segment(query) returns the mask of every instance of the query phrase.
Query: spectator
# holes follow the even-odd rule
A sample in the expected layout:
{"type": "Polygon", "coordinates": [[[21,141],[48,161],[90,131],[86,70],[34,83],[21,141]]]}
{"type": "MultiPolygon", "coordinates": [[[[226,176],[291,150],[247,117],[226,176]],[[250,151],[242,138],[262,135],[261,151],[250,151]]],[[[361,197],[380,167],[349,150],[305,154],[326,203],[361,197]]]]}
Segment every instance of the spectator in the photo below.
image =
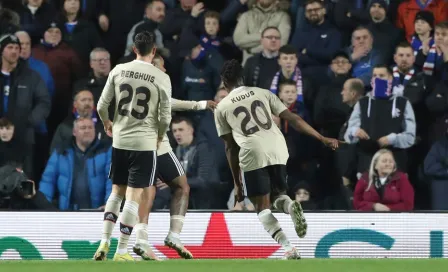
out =
{"type": "Polygon", "coordinates": [[[429,40],[428,47],[432,47],[434,43],[434,36],[433,38],[434,30],[434,16],[432,12],[428,11],[420,11],[416,14],[414,26],[415,28],[415,32],[411,40],[411,45],[414,51],[415,56],[423,47],[423,43],[429,40]]]}
{"type": "MultiPolygon", "coordinates": [[[[3,89],[3,95],[0,96],[0,117],[7,117],[14,124],[18,131],[24,132],[26,145],[32,146],[35,142],[35,128],[40,125],[46,120],[50,111],[50,97],[44,82],[38,73],[30,69],[24,60],[19,60],[20,50],[20,41],[15,35],[5,35],[0,38],[0,51],[2,54],[1,65],[2,69],[0,75],[0,85],[3,89]]],[[[33,171],[31,168],[27,173],[28,176],[33,177],[33,171]]],[[[29,158],[33,158],[32,150],[30,150],[29,158]]]]}
{"type": "MultiPolygon", "coordinates": [[[[357,149],[355,145],[341,145],[336,152],[337,159],[336,160],[337,166],[339,171],[338,176],[342,176],[343,185],[347,187],[351,184],[352,177],[356,174],[357,153],[356,153],[357,149]]],[[[340,131],[338,139],[344,142],[344,135],[346,132],[348,124],[348,119],[349,119],[354,107],[358,102],[364,95],[364,85],[360,79],[348,79],[344,84],[341,94],[342,98],[342,102],[349,107],[349,111],[346,116],[346,121],[343,125],[340,131]]]]}
{"type": "Polygon", "coordinates": [[[368,173],[364,173],[358,182],[355,189],[353,202],[355,210],[364,211],[399,211],[403,212],[408,211],[412,211],[414,207],[414,190],[411,185],[406,174],[397,170],[396,164],[392,152],[386,149],[381,149],[375,153],[372,159],[368,173]]]}
{"type": "Polygon", "coordinates": [[[290,16],[284,11],[286,10],[285,1],[263,0],[256,0],[256,4],[252,5],[248,4],[249,10],[241,15],[239,19],[233,35],[234,42],[243,52],[243,66],[250,57],[265,50],[265,47],[260,42],[260,32],[262,39],[267,39],[265,31],[271,27],[272,27],[278,30],[280,34],[276,34],[276,36],[271,36],[273,34],[269,34],[273,39],[282,39],[279,42],[279,46],[287,44],[291,30],[290,16]]]}
{"type": "Polygon", "coordinates": [[[280,41],[281,37],[280,31],[275,27],[267,27],[261,34],[261,42],[263,49],[263,51],[249,58],[244,66],[244,80],[246,86],[252,86],[266,89],[270,88],[273,78],[280,68],[278,61],[279,50],[281,45],[280,41]]]}
{"type": "Polygon", "coordinates": [[[386,63],[391,63],[394,49],[401,40],[403,35],[399,29],[395,27],[392,23],[387,17],[388,3],[384,0],[373,0],[370,5],[370,9],[369,9],[371,21],[367,26],[373,36],[373,48],[381,52],[383,59],[386,63]]]}
{"type": "Polygon", "coordinates": [[[26,5],[22,6],[19,13],[20,17],[21,30],[26,31],[30,35],[31,39],[31,44],[35,45],[39,43],[41,38],[46,30],[46,28],[56,16],[56,10],[53,4],[48,2],[47,0],[25,0],[26,5]]]}
{"type": "Polygon", "coordinates": [[[225,9],[221,11],[220,16],[220,32],[224,37],[228,37],[232,39],[233,34],[235,29],[240,15],[248,10],[247,6],[248,0],[227,0],[227,5],[225,9]]]}
{"type": "Polygon", "coordinates": [[[410,42],[413,35],[415,31],[414,26],[414,20],[418,12],[423,10],[432,12],[434,16],[435,20],[435,25],[445,20],[448,20],[448,3],[443,0],[433,0],[429,1],[415,0],[410,0],[408,1],[402,2],[399,6],[397,13],[398,15],[396,23],[397,26],[405,31],[406,38],[410,42]]]}
{"type": "Polygon", "coordinates": [[[187,176],[191,191],[189,208],[198,209],[207,209],[212,206],[214,197],[210,193],[213,189],[214,184],[219,181],[217,175],[215,162],[213,153],[209,144],[205,141],[194,135],[194,130],[192,122],[189,119],[181,117],[172,121],[171,130],[178,145],[175,150],[175,153],[185,170],[187,176]]]}
{"type": "MultiPolygon", "coordinates": [[[[31,41],[30,37],[26,31],[20,31],[15,34],[20,41],[21,45],[20,57],[27,62],[28,66],[34,71],[38,73],[44,81],[51,99],[54,94],[54,81],[50,70],[48,66],[44,62],[37,59],[31,56],[31,41]]],[[[35,136],[34,155],[35,153],[34,162],[36,176],[41,176],[43,170],[44,170],[46,161],[48,158],[49,141],[47,124],[45,120],[35,128],[36,132],[35,136]]]]}
{"type": "Polygon", "coordinates": [[[358,78],[362,80],[365,86],[369,86],[372,75],[372,71],[375,66],[382,63],[383,59],[379,52],[373,48],[373,37],[370,31],[365,27],[361,26],[356,28],[352,35],[352,44],[346,51],[350,58],[352,64],[353,70],[352,76],[358,78]]]}
{"type": "Polygon", "coordinates": [[[89,53],[96,47],[102,47],[102,42],[95,26],[90,22],[81,18],[80,0],[65,0],[63,6],[62,12],[58,22],[62,35],[63,41],[76,51],[84,67],[87,68],[89,61],[89,53]]]}
{"type": "Polygon", "coordinates": [[[74,94],[80,90],[87,89],[93,94],[94,100],[94,106],[98,103],[100,97],[107,80],[109,73],[111,70],[110,53],[105,49],[100,47],[92,50],[90,54],[90,65],[91,71],[88,77],[79,80],[75,82],[74,87],[74,94]]]}
{"type": "Polygon", "coordinates": [[[181,54],[186,56],[183,66],[182,87],[183,92],[188,100],[200,101],[203,100],[212,100],[221,81],[218,71],[215,69],[216,65],[212,63],[213,59],[208,59],[205,49],[200,45],[199,41],[196,41],[191,49],[181,54]],[[188,55],[184,53],[188,51],[188,55]]]}
{"type": "Polygon", "coordinates": [[[341,36],[339,32],[325,16],[327,12],[323,2],[320,0],[308,0],[305,5],[305,14],[307,21],[306,26],[302,29],[296,29],[293,37],[291,43],[297,50],[299,58],[299,66],[303,69],[312,69],[316,67],[327,67],[330,63],[334,54],[342,47],[341,36]]]}
{"type": "Polygon", "coordinates": [[[415,142],[416,128],[414,112],[410,102],[406,98],[393,95],[391,90],[392,80],[392,73],[388,67],[384,65],[379,65],[373,69],[372,91],[365,97],[361,98],[354,108],[349,120],[348,127],[344,137],[347,143],[358,145],[358,172],[365,172],[368,168],[373,156],[379,149],[388,147],[392,150],[397,164],[397,168],[403,172],[407,172],[407,154],[406,149],[410,148],[415,142]]]}
{"type": "Polygon", "coordinates": [[[145,10],[145,14],[143,20],[134,25],[130,31],[127,37],[126,49],[124,55],[127,56],[133,53],[132,47],[134,40],[136,34],[145,31],[154,32],[156,39],[156,45],[161,54],[165,57],[169,57],[169,50],[164,47],[162,34],[159,29],[160,25],[163,21],[165,17],[165,5],[163,0],[152,0],[147,3],[145,10]]]}
{"type": "Polygon", "coordinates": [[[430,48],[429,44],[430,40],[426,40],[423,46],[421,51],[418,53],[416,62],[418,67],[422,67],[424,72],[427,77],[427,82],[430,87],[434,87],[440,80],[448,78],[448,39],[446,38],[448,35],[448,21],[439,23],[435,26],[434,43],[430,48]]]}
{"type": "MultiPolygon", "coordinates": [[[[82,0],[84,1],[80,1],[80,12],[82,17],[88,20],[94,24],[96,27],[98,24],[101,29],[103,28],[103,24],[102,20],[99,20],[100,14],[102,11],[101,9],[103,4],[105,3],[101,0],[82,0]]],[[[62,10],[65,2],[65,0],[51,0],[49,1],[53,2],[57,10],[62,10]]]]}
{"type": "Polygon", "coordinates": [[[55,88],[55,92],[52,101],[52,106],[50,116],[48,119],[48,127],[50,137],[54,134],[56,127],[62,122],[69,111],[72,94],[72,85],[76,79],[80,77],[81,64],[75,52],[66,44],[62,40],[61,31],[56,23],[52,22],[48,27],[43,38],[42,43],[33,48],[32,53],[33,57],[46,63],[49,67],[54,80],[55,88]]]}
{"type": "Polygon", "coordinates": [[[94,122],[95,126],[95,131],[96,133],[95,138],[99,140],[103,140],[110,143],[110,139],[104,131],[104,128],[101,122],[99,122],[96,111],[94,105],[93,95],[89,90],[83,89],[78,92],[74,95],[73,112],[69,114],[61,124],[59,124],[53,138],[50,149],[50,153],[53,153],[54,150],[61,146],[72,138],[73,134],[73,127],[74,121],[80,118],[90,118],[94,122]]]}
{"type": "Polygon", "coordinates": [[[280,48],[279,51],[278,63],[281,69],[275,74],[270,87],[270,91],[277,95],[279,87],[284,81],[292,80],[296,82],[296,87],[297,101],[304,102],[304,83],[305,81],[302,77],[302,73],[298,65],[298,59],[297,52],[293,46],[289,45],[285,45],[280,48]]]}
{"type": "Polygon", "coordinates": [[[99,209],[103,208],[109,196],[112,187],[112,183],[108,176],[111,160],[111,146],[95,139],[95,128],[93,120],[88,118],[78,118],[74,123],[73,134],[75,139],[59,146],[53,151],[41,180],[40,185],[40,191],[44,194],[48,201],[53,201],[54,196],[58,196],[58,206],[60,210],[99,209]]]}
{"type": "Polygon", "coordinates": [[[337,137],[342,126],[347,119],[350,108],[347,104],[343,102],[343,97],[341,97],[341,91],[344,85],[351,76],[350,73],[351,66],[348,55],[345,52],[341,51],[335,54],[331,65],[330,66],[330,72],[331,80],[329,84],[322,84],[316,98],[314,100],[313,114],[314,112],[314,123],[325,137],[337,138],[337,137]]]}
{"type": "Polygon", "coordinates": [[[368,5],[365,0],[347,0],[343,1],[337,1],[334,6],[334,19],[335,23],[342,35],[342,45],[349,45],[350,43],[351,35],[356,27],[364,24],[368,24],[370,20],[369,12],[367,10],[368,5]]]}
{"type": "Polygon", "coordinates": [[[26,172],[28,172],[31,165],[26,165],[30,163],[29,161],[26,161],[28,151],[24,144],[23,137],[23,133],[16,131],[14,125],[11,121],[6,118],[0,118],[0,168],[8,164],[11,165],[15,165],[21,167],[26,172]]]}
{"type": "Polygon", "coordinates": [[[430,182],[431,194],[431,208],[434,210],[448,210],[448,201],[446,197],[448,192],[448,134],[445,134],[443,138],[436,142],[431,148],[424,161],[424,173],[428,178],[430,182]]]}
{"type": "Polygon", "coordinates": [[[430,144],[432,144],[437,141],[443,139],[446,132],[448,128],[448,80],[445,80],[438,83],[432,90],[428,88],[430,93],[426,99],[425,103],[428,110],[430,114],[425,119],[429,126],[428,134],[428,140],[430,144]]]}
{"type": "Polygon", "coordinates": [[[311,190],[309,184],[306,182],[299,182],[294,188],[293,193],[294,191],[294,197],[291,199],[294,199],[299,202],[304,210],[315,210],[318,208],[317,207],[316,203],[312,200],[311,195],[311,190]]]}

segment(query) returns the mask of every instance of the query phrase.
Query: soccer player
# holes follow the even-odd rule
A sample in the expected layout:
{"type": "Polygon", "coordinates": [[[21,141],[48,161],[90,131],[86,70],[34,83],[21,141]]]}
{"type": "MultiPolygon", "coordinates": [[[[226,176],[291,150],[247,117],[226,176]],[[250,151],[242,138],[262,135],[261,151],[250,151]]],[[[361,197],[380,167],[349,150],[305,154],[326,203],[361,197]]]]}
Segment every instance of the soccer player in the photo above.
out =
{"type": "MultiPolygon", "coordinates": [[[[164,242],[165,245],[177,251],[180,256],[186,259],[192,259],[193,255],[184,247],[179,238],[180,233],[182,229],[185,216],[188,207],[190,187],[187,182],[187,178],[181,164],[172,150],[166,134],[160,146],[157,150],[157,173],[161,180],[169,185],[172,191],[172,195],[170,209],[170,230],[164,242]]],[[[156,192],[155,185],[144,189],[139,209],[139,223],[135,226],[136,234],[136,242],[133,248],[134,252],[145,260],[158,260],[157,256],[153,253],[148,241],[148,235],[147,226],[150,211],[151,211],[156,192]]],[[[214,109],[217,104],[213,101],[184,101],[171,98],[172,111],[197,110],[214,109]]],[[[160,55],[156,54],[153,60],[154,66],[165,72],[164,61],[160,55]]]]}
{"type": "Polygon", "coordinates": [[[286,175],[286,163],[289,156],[285,140],[282,134],[272,119],[272,114],[288,121],[296,129],[304,132],[318,139],[334,149],[338,146],[338,140],[325,138],[317,132],[300,117],[290,112],[277,96],[264,89],[243,86],[243,69],[237,60],[231,60],[224,64],[221,74],[221,78],[226,89],[231,92],[218,104],[215,113],[215,121],[218,134],[225,142],[227,158],[231,169],[235,185],[235,204],[241,206],[245,195],[250,198],[256,209],[260,221],[266,230],[286,251],[285,258],[290,259],[301,259],[298,251],[290,242],[281,228],[278,221],[271,212],[271,200],[274,200],[273,207],[278,210],[290,215],[293,221],[296,232],[301,239],[306,235],[307,225],[300,203],[292,200],[286,195],[287,186],[286,175]]]}
{"type": "Polygon", "coordinates": [[[117,261],[134,261],[127,249],[128,241],[133,229],[137,222],[139,205],[144,188],[153,185],[156,172],[157,157],[156,150],[161,143],[168,129],[171,119],[171,84],[169,76],[151,64],[156,50],[155,45],[155,37],[153,33],[145,31],[135,35],[133,49],[137,56],[134,61],[116,66],[110,73],[108,79],[98,103],[98,113],[104,125],[106,133],[113,138],[112,161],[110,171],[113,187],[105,208],[102,240],[94,256],[94,260],[105,260],[109,250],[111,234],[119,214],[121,204],[124,196],[126,197],[120,221],[120,235],[117,250],[113,259],[117,261]],[[111,101],[115,96],[117,103],[113,124],[108,118],[108,108],[111,101]]]}

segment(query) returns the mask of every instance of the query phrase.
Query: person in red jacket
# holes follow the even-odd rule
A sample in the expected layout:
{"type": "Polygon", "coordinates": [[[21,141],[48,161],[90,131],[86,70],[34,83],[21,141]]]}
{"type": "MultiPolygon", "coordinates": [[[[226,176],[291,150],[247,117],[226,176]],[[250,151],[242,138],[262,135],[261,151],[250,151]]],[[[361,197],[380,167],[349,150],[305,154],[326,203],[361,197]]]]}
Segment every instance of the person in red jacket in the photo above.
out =
{"type": "Polygon", "coordinates": [[[413,210],[414,204],[414,190],[408,179],[406,174],[397,170],[395,160],[391,151],[386,149],[382,149],[375,153],[371,162],[369,173],[364,173],[361,178],[357,182],[353,198],[354,208],[359,211],[409,211],[413,210]]]}

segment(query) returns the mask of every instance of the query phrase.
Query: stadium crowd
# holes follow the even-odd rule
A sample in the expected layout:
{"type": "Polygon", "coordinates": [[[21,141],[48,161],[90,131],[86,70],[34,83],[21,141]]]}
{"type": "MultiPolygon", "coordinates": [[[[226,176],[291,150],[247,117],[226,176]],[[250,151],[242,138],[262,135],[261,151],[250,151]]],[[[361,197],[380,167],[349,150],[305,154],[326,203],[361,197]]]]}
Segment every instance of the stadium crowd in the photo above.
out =
{"type": "MultiPolygon", "coordinates": [[[[111,191],[111,182],[108,178],[112,139],[107,136],[95,108],[110,71],[115,65],[133,60],[132,42],[136,34],[144,30],[155,32],[158,50],[165,60],[165,66],[172,82],[174,99],[218,102],[228,94],[221,84],[220,70],[225,60],[237,58],[243,63],[245,85],[268,89],[277,95],[291,111],[301,116],[322,134],[345,142],[336,152],[326,148],[311,138],[294,130],[286,121],[273,117],[286,139],[290,155],[287,166],[290,194],[309,210],[407,211],[448,209],[448,84],[448,0],[150,0],[2,0],[0,12],[0,50],[2,54],[0,80],[0,164],[2,177],[17,168],[22,169],[28,185],[3,186],[1,207],[8,209],[54,209],[61,210],[102,209],[111,191]],[[388,80],[388,91],[382,95],[375,93],[375,78],[388,80]]],[[[225,155],[224,144],[217,134],[212,110],[173,113],[170,136],[174,152],[184,167],[191,188],[190,209],[233,209],[233,182],[225,155]]],[[[157,195],[153,209],[166,209],[171,196],[169,187],[161,180],[157,180],[157,195]]]]}

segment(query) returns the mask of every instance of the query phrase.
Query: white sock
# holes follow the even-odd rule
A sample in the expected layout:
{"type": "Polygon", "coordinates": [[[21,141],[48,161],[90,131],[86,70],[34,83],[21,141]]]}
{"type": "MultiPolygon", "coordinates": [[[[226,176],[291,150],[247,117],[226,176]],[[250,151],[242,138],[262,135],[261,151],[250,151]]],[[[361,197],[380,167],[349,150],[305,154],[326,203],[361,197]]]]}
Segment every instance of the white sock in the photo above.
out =
{"type": "Polygon", "coordinates": [[[134,227],[138,220],[138,210],[139,206],[137,202],[126,200],[124,205],[120,222],[120,235],[117,249],[117,253],[122,254],[126,253],[129,239],[134,227]]]}
{"type": "Polygon", "coordinates": [[[183,226],[185,217],[181,215],[172,215],[170,218],[170,234],[175,235],[177,234],[177,238],[179,238],[179,234],[181,233],[183,226]]]}
{"type": "Polygon", "coordinates": [[[269,209],[265,209],[258,214],[259,219],[265,229],[272,237],[275,241],[281,245],[286,250],[284,251],[289,251],[293,249],[293,247],[288,239],[286,235],[282,230],[278,221],[269,209]]]}
{"type": "Polygon", "coordinates": [[[148,238],[148,225],[143,223],[139,223],[135,225],[134,229],[136,233],[136,244],[147,244],[149,243],[148,238]]]}
{"type": "Polygon", "coordinates": [[[107,201],[105,208],[103,226],[103,231],[101,243],[108,243],[109,246],[110,244],[110,238],[115,225],[119,215],[120,209],[121,204],[123,199],[122,197],[114,193],[111,193],[107,201]]]}
{"type": "Polygon", "coordinates": [[[291,214],[291,209],[294,202],[289,196],[285,195],[280,195],[274,202],[274,206],[277,210],[281,211],[286,214],[291,214]]]}

